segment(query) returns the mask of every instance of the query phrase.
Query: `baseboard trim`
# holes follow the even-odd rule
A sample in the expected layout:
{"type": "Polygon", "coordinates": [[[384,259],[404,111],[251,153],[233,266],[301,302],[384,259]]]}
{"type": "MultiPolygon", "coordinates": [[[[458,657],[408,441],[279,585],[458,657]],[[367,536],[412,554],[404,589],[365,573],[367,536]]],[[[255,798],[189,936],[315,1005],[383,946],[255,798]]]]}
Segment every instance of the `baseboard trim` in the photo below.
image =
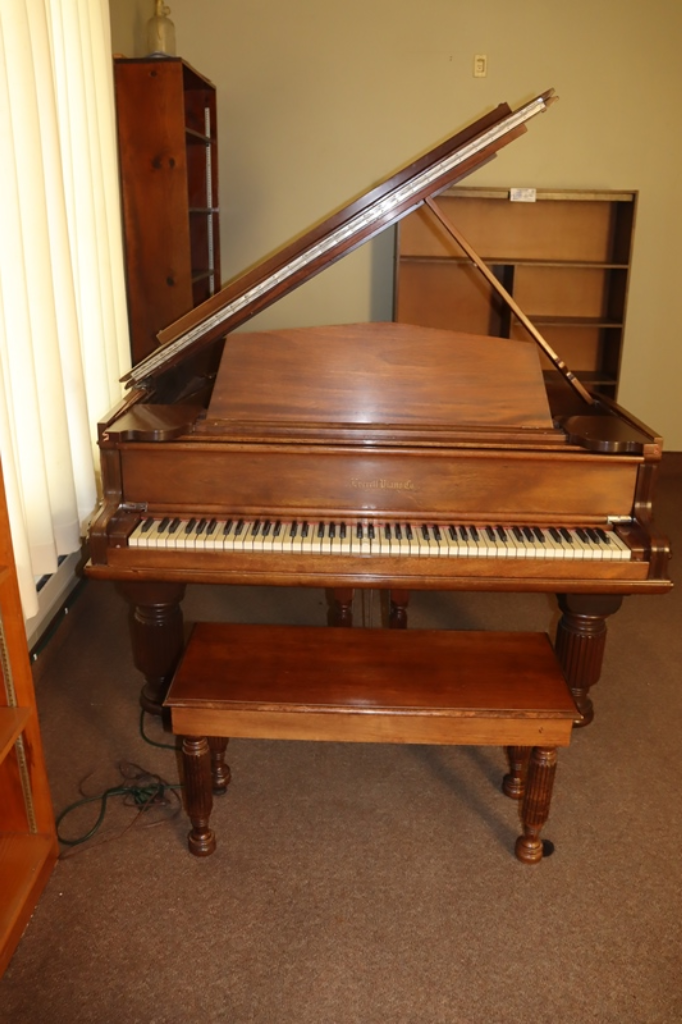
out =
{"type": "Polygon", "coordinates": [[[80,550],[67,556],[61,563],[56,572],[52,574],[37,592],[39,609],[36,615],[25,621],[25,627],[29,651],[33,652],[40,643],[42,637],[62,610],[67,607],[68,598],[80,581],[80,577],[77,571],[82,559],[82,554],[80,550]]]}

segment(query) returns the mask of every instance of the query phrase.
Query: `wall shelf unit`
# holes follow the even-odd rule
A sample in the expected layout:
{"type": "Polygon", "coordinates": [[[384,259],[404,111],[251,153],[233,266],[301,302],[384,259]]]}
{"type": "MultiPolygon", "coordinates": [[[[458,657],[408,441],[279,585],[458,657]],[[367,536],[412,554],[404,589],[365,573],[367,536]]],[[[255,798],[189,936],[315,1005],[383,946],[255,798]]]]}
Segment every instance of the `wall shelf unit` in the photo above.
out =
{"type": "Polygon", "coordinates": [[[214,85],[179,57],[157,57],[141,59],[115,58],[114,71],[127,285],[132,360],[135,364],[157,347],[157,333],[218,290],[221,286],[220,265],[216,91],[214,85]]]}
{"type": "Polygon", "coordinates": [[[57,859],[58,847],[51,801],[42,748],[28,648],[16,574],[1,470],[0,472],[0,977],[5,970],[57,859]]]}
{"type": "MultiPolygon", "coordinates": [[[[437,200],[445,214],[490,267],[500,281],[556,352],[587,386],[615,397],[619,378],[636,209],[636,191],[536,190],[536,202],[511,202],[509,188],[454,188],[445,191],[437,200]]],[[[399,321],[478,334],[527,339],[527,332],[432,214],[424,206],[403,220],[397,230],[394,318],[399,321]]],[[[552,374],[552,364],[542,355],[543,369],[552,374]]]]}

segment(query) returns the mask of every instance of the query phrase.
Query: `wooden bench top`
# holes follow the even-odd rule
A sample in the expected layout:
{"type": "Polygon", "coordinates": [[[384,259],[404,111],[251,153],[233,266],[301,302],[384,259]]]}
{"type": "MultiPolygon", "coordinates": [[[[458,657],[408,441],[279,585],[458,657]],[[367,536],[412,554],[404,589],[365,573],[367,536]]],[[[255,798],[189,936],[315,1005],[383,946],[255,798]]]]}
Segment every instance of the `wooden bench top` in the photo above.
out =
{"type": "MultiPolygon", "coordinates": [[[[577,712],[546,633],[504,633],[419,630],[355,629],[197,623],[165,701],[173,712],[174,731],[181,731],[182,724],[197,720],[196,711],[231,713],[233,719],[263,719],[265,713],[297,719],[296,712],[317,718],[334,713],[383,719],[388,717],[556,720],[562,738],[554,741],[565,745],[577,712]],[[182,714],[193,710],[194,720],[182,714]]],[[[260,735],[259,731],[239,733],[233,730],[230,735],[260,735]]]]}

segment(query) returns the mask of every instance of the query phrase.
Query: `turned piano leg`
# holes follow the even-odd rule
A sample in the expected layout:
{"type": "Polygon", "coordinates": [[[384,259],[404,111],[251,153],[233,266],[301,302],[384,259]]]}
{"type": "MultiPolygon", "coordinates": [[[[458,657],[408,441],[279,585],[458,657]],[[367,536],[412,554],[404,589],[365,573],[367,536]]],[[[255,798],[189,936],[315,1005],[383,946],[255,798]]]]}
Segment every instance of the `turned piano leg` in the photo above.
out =
{"type": "Polygon", "coordinates": [[[217,846],[215,836],[209,826],[210,815],[212,810],[211,753],[208,740],[204,737],[184,736],[182,743],[183,766],[186,808],[192,827],[188,835],[188,845],[190,852],[196,856],[203,857],[212,854],[217,846]]]}
{"type": "Polygon", "coordinates": [[[161,583],[137,583],[119,582],[116,587],[130,606],[129,623],[135,667],[145,676],[146,681],[140,693],[140,704],[145,711],[160,715],[168,687],[184,648],[183,621],[181,604],[185,591],[185,584],[161,583]]]}
{"type": "Polygon", "coordinates": [[[562,614],[557,630],[555,649],[566,679],[582,717],[576,724],[580,726],[589,724],[594,716],[593,704],[589,696],[589,689],[600,679],[607,632],[606,619],[620,609],[622,597],[615,595],[599,595],[559,594],[559,604],[562,614]]]}
{"type": "Polygon", "coordinates": [[[518,859],[525,863],[534,864],[542,859],[544,851],[540,833],[549,816],[557,759],[557,752],[555,747],[534,747],[530,755],[527,777],[521,810],[523,833],[516,839],[515,852],[518,859]]]}
{"type": "Polygon", "coordinates": [[[327,591],[328,611],[328,625],[336,627],[352,627],[353,623],[353,604],[354,590],[351,588],[336,588],[327,591]]]}
{"type": "Polygon", "coordinates": [[[396,629],[406,629],[408,620],[407,611],[410,596],[410,592],[406,590],[398,590],[392,589],[390,592],[390,606],[389,627],[396,629]]]}

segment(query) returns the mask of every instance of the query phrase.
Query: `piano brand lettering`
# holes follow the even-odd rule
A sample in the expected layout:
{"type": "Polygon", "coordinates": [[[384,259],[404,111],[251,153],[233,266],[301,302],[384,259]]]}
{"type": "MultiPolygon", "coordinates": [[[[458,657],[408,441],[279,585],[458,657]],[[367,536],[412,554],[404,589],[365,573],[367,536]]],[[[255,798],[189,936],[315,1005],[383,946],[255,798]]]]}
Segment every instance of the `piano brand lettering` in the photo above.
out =
{"type": "Polygon", "coordinates": [[[379,478],[371,480],[362,480],[354,477],[351,481],[352,487],[356,489],[368,490],[373,489],[381,490],[385,489],[410,491],[415,490],[413,481],[410,479],[403,481],[394,481],[383,478],[379,478]]]}

